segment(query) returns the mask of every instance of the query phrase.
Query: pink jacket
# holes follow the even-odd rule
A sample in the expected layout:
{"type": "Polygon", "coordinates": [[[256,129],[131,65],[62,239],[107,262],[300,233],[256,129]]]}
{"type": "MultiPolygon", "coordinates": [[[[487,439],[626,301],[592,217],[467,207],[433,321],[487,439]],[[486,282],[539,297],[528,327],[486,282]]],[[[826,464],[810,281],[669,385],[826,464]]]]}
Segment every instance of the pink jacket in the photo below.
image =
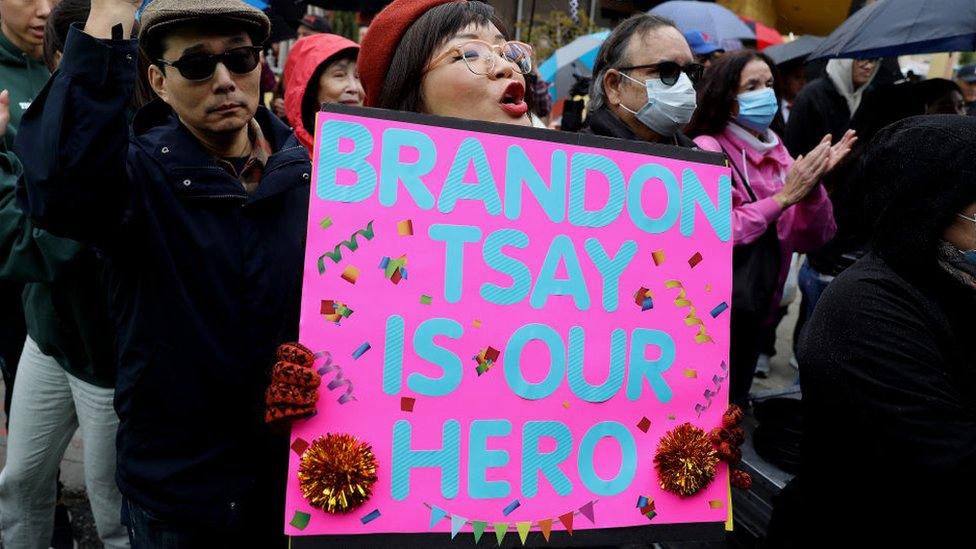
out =
{"type": "Polygon", "coordinates": [[[781,252],[781,264],[779,286],[773,299],[774,307],[778,307],[783,285],[787,276],[792,252],[805,253],[817,249],[831,239],[836,231],[832,205],[824,188],[819,184],[802,202],[783,210],[772,196],[785,185],[785,177],[791,168],[794,161],[780,140],[779,144],[764,152],[757,150],[727,128],[721,134],[713,136],[699,136],[693,141],[704,150],[727,153],[735,167],[744,174],[759,201],[752,203],[748,193],[739,182],[738,172],[733,168],[732,206],[733,210],[733,240],[735,245],[748,244],[758,239],[767,229],[770,223],[776,223],[781,252]],[[747,160],[743,166],[743,149],[747,160]]]}

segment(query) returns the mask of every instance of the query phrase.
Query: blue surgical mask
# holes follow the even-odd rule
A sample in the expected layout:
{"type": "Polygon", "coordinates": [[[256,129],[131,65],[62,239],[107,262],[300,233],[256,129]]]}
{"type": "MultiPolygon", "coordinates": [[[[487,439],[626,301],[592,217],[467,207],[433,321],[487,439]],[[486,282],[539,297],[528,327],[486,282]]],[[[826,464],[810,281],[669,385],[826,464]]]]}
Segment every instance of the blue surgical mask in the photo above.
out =
{"type": "Polygon", "coordinates": [[[657,134],[667,137],[671,137],[690,121],[697,105],[697,95],[691,80],[686,73],[682,72],[676,83],[670,86],[662,82],[660,78],[654,78],[641,82],[623,73],[620,73],[628,79],[645,86],[647,94],[647,101],[640,109],[634,111],[622,104],[620,106],[632,114],[641,122],[657,134]]]}
{"type": "Polygon", "coordinates": [[[778,102],[774,92],[770,87],[759,90],[749,91],[738,95],[739,112],[734,121],[747,128],[759,132],[765,132],[772,122],[779,108],[778,102]]]}

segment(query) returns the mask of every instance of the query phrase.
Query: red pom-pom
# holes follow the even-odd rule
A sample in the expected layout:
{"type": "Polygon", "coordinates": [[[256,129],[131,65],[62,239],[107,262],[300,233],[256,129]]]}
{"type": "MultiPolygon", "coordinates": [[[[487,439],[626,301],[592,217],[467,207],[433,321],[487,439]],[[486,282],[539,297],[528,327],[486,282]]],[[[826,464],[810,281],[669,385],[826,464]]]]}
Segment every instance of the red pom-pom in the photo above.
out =
{"type": "Polygon", "coordinates": [[[752,481],[751,477],[747,472],[739,470],[733,470],[730,474],[730,482],[733,487],[744,490],[749,490],[752,485],[752,481]]]}
{"type": "Polygon", "coordinates": [[[731,429],[738,426],[741,422],[744,416],[742,409],[738,406],[732,403],[724,414],[722,420],[722,426],[727,429],[731,429]]]}
{"type": "Polygon", "coordinates": [[[744,442],[746,438],[746,434],[744,430],[740,427],[736,427],[731,429],[727,430],[728,434],[728,438],[726,440],[731,444],[736,447],[741,446],[744,442]]]}
{"type": "Polygon", "coordinates": [[[741,450],[727,442],[722,442],[717,446],[716,451],[718,456],[721,460],[731,464],[737,464],[741,459],[741,450]]]}

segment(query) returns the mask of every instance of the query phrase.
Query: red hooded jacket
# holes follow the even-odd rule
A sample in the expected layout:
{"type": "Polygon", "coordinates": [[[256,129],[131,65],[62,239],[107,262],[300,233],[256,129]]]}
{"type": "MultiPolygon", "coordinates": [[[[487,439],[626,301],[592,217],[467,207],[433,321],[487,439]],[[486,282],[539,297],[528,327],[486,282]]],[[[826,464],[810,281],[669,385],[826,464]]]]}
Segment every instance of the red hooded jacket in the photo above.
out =
{"type": "MultiPolygon", "coordinates": [[[[298,40],[289,51],[284,70],[285,92],[285,107],[286,115],[298,139],[311,153],[313,148],[313,132],[303,126],[302,103],[311,79],[319,66],[338,53],[350,49],[358,52],[359,45],[344,37],[333,34],[316,34],[298,40]]],[[[317,93],[317,81],[314,85],[313,92],[317,93]]]]}

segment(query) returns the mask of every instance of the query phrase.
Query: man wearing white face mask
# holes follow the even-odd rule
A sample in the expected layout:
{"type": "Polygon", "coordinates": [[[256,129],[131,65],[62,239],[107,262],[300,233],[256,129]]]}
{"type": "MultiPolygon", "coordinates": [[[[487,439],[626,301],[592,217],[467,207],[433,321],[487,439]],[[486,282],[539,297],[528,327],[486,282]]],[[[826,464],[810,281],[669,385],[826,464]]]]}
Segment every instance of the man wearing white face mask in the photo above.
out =
{"type": "Polygon", "coordinates": [[[640,14],[627,19],[617,26],[601,47],[594,65],[587,126],[582,132],[612,137],[662,143],[692,148],[696,145],[680,131],[691,119],[696,107],[696,94],[693,83],[702,76],[703,66],[695,62],[687,41],[671,20],[652,15],[640,14]]]}

